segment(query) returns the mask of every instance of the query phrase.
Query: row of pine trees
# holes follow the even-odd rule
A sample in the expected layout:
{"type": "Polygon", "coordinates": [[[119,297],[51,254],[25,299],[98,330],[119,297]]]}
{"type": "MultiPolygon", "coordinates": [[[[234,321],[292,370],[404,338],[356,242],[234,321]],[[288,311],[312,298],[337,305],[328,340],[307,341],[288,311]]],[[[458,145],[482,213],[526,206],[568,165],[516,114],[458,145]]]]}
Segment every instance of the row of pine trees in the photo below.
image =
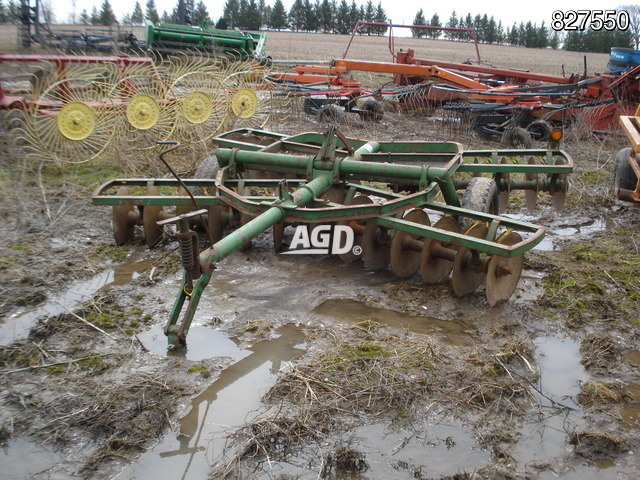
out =
{"type": "MultiPolygon", "coordinates": [[[[192,23],[196,25],[213,25],[217,28],[237,28],[249,30],[269,29],[342,34],[350,33],[357,21],[362,19],[383,23],[390,22],[380,2],[375,6],[371,0],[359,5],[353,0],[349,3],[345,0],[295,0],[288,12],[281,0],[275,0],[273,6],[266,4],[266,0],[226,0],[221,18],[214,23],[203,0],[198,0],[194,9],[192,23]]],[[[514,45],[535,48],[563,48],[570,50],[608,53],[611,47],[634,47],[633,29],[628,30],[569,32],[565,35],[550,30],[543,21],[540,26],[530,21],[506,26],[485,14],[458,16],[455,9],[447,21],[443,22],[436,13],[427,21],[424,10],[420,8],[413,20],[413,25],[471,29],[475,29],[478,42],[482,43],[514,45]]],[[[135,3],[133,11],[122,18],[122,24],[141,25],[146,21],[172,23],[178,23],[178,5],[170,12],[158,13],[154,0],[147,0],[144,11],[139,1],[135,3]]],[[[117,20],[109,0],[103,0],[100,9],[94,6],[90,13],[84,8],[77,18],[69,19],[74,23],[89,25],[113,25],[117,20]]],[[[472,41],[465,32],[412,29],[412,37],[472,41]]],[[[15,0],[9,0],[7,6],[0,0],[0,23],[18,23],[20,19],[19,3],[15,0]]],[[[359,32],[366,35],[384,35],[387,28],[369,27],[359,32]]],[[[47,16],[46,2],[41,3],[47,16]]]]}

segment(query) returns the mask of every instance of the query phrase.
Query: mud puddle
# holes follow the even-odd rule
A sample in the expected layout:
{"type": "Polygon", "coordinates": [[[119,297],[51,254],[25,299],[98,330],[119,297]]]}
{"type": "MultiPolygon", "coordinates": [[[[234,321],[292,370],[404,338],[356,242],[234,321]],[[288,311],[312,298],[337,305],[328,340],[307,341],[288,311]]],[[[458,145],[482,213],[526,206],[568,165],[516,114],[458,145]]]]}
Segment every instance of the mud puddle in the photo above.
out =
{"type": "MultiPolygon", "coordinates": [[[[194,479],[200,480],[207,477],[211,469],[225,459],[226,436],[245,423],[252,412],[261,407],[261,397],[275,382],[277,374],[284,363],[299,357],[305,352],[304,337],[301,329],[291,324],[286,324],[276,330],[277,338],[261,341],[237,353],[241,358],[223,371],[215,382],[202,393],[192,399],[190,412],[181,420],[179,432],[168,432],[160,443],[146,452],[135,462],[124,469],[116,478],[122,479],[153,478],[157,480],[194,479]]],[[[217,353],[212,350],[209,357],[217,353]]]]}
{"type": "Polygon", "coordinates": [[[6,480],[23,480],[29,478],[48,478],[48,471],[52,469],[62,459],[62,455],[53,448],[49,448],[45,445],[32,443],[23,439],[18,438],[9,440],[7,447],[3,448],[0,454],[0,463],[2,470],[2,478],[6,480]]]}
{"type": "Polygon", "coordinates": [[[333,438],[323,443],[323,448],[328,444],[336,445],[331,452],[314,452],[316,457],[306,456],[293,456],[285,461],[270,463],[268,471],[261,474],[255,478],[296,478],[302,480],[310,480],[322,477],[317,472],[325,472],[324,478],[367,479],[383,479],[450,478],[462,471],[470,472],[482,468],[491,462],[491,454],[479,445],[472,431],[464,427],[454,420],[449,419],[440,423],[425,423],[409,430],[385,423],[375,423],[359,427],[340,438],[333,438]],[[338,450],[351,452],[352,457],[360,454],[354,467],[359,465],[362,474],[340,472],[340,467],[331,464],[338,450]]]}
{"type": "Polygon", "coordinates": [[[548,251],[554,251],[561,250],[560,242],[567,239],[586,239],[595,234],[612,228],[613,224],[612,218],[605,216],[594,219],[590,217],[572,217],[563,218],[559,221],[545,222],[540,222],[535,216],[527,215],[505,214],[505,216],[516,220],[537,223],[541,223],[548,226],[544,239],[533,250],[548,251]]]}
{"type": "Polygon", "coordinates": [[[581,383],[589,378],[580,361],[579,343],[568,338],[540,337],[533,341],[537,349],[540,378],[532,393],[541,407],[538,414],[531,418],[531,421],[520,430],[520,439],[514,451],[513,455],[520,465],[548,462],[556,458],[562,457],[571,451],[568,439],[570,433],[583,426],[582,408],[577,401],[581,383]]]}
{"type": "Polygon", "coordinates": [[[331,317],[335,319],[356,323],[371,321],[399,329],[405,329],[413,333],[435,335],[452,345],[470,345],[474,343],[473,336],[469,333],[474,327],[462,321],[451,321],[439,319],[434,317],[418,316],[411,315],[386,308],[369,306],[356,300],[340,298],[326,300],[315,308],[314,312],[322,315],[331,317]]]}
{"type": "Polygon", "coordinates": [[[4,323],[0,325],[0,345],[7,345],[28,335],[30,329],[36,324],[39,319],[66,313],[79,305],[92,299],[98,291],[109,285],[123,285],[138,277],[141,273],[150,269],[152,265],[152,259],[146,259],[121,264],[113,269],[104,271],[86,280],[74,283],[63,292],[55,296],[40,307],[29,311],[15,314],[7,318],[4,323]]]}

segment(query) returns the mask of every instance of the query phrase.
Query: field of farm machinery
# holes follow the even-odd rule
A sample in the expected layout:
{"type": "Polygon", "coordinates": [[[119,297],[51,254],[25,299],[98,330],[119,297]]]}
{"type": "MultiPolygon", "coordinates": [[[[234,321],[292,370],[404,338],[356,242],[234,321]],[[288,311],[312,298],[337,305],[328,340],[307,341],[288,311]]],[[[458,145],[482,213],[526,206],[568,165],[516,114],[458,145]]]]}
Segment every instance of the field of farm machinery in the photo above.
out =
{"type": "MultiPolygon", "coordinates": [[[[365,268],[376,271],[390,268],[398,278],[409,278],[419,271],[423,283],[434,284],[450,278],[456,296],[473,293],[483,281],[489,306],[509,299],[517,286],[523,266],[523,254],[544,239],[545,227],[498,215],[511,191],[523,190],[528,208],[535,208],[538,192],[550,192],[555,208],[562,208],[568,187],[567,175],[574,169],[572,159],[562,150],[466,150],[457,142],[389,142],[348,139],[331,125],[325,134],[307,133],[287,137],[271,132],[249,129],[234,130],[215,137],[216,156],[207,158],[193,179],[167,178],[114,179],[97,188],[92,197],[94,204],[112,206],[115,242],[122,244],[134,237],[136,226],[141,226],[148,246],[159,242],[167,225],[175,224],[185,274],[165,329],[170,347],[185,345],[188,332],[202,294],[219,262],[238,250],[247,248],[253,238],[271,229],[275,250],[281,250],[287,225],[302,231],[303,246],[321,248],[314,253],[337,253],[346,263],[362,259],[365,268]],[[210,246],[200,252],[198,236],[192,228],[208,231],[210,246]],[[344,239],[333,230],[336,224],[349,233],[344,239]],[[223,237],[225,226],[238,227],[223,237]]],[[[159,156],[166,166],[164,155],[178,147],[174,145],[159,156]]]]}
{"type": "Polygon", "coordinates": [[[261,67],[249,62],[226,62],[206,56],[178,55],[164,57],[157,63],[150,57],[0,54],[0,109],[4,128],[14,145],[18,145],[27,157],[66,163],[87,162],[107,149],[141,151],[154,147],[157,141],[171,139],[190,144],[205,142],[223,128],[262,126],[279,115],[286,115],[289,98],[275,94],[270,85],[264,82],[261,67]]]}
{"type": "MultiPolygon", "coordinates": [[[[390,103],[399,108],[410,111],[432,111],[439,106],[483,137],[497,137],[505,147],[525,148],[532,147],[533,141],[552,142],[549,147],[556,148],[562,135],[562,127],[579,119],[592,131],[605,131],[617,129],[619,116],[632,114],[640,98],[640,65],[629,64],[625,69],[617,67],[616,71],[591,76],[583,75],[558,76],[494,67],[481,63],[479,53],[477,62],[457,63],[417,58],[413,50],[395,52],[391,39],[388,46],[394,62],[372,62],[347,59],[348,47],[341,59],[333,60],[329,66],[309,65],[295,65],[295,73],[279,73],[272,76],[272,80],[289,89],[290,95],[305,97],[305,112],[317,114],[321,120],[340,120],[345,116],[341,111],[354,111],[366,119],[379,120],[383,115],[382,102],[390,103]],[[358,71],[392,74],[392,85],[379,88],[366,88],[352,77],[358,71]],[[356,107],[359,98],[363,100],[361,109],[356,107]]],[[[402,26],[359,21],[354,31],[369,26],[402,26]]]]}

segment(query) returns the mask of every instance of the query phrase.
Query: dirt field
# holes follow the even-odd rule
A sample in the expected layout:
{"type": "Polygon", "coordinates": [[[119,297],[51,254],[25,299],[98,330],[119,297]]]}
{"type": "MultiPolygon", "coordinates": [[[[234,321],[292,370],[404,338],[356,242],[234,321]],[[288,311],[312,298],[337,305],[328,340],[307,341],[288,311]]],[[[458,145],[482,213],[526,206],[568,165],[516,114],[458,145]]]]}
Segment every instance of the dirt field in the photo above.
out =
{"type": "MultiPolygon", "coordinates": [[[[472,295],[456,299],[448,282],[430,288],[415,278],[399,282],[390,271],[368,273],[359,262],[344,264],[336,257],[285,256],[273,251],[270,231],[257,238],[249,251],[235,253],[220,263],[201,302],[185,351],[168,351],[162,330],[180,285],[181,271],[175,235],[167,233],[158,247],[148,250],[140,235],[123,247],[113,246],[110,209],[91,205],[89,193],[103,181],[132,174],[133,159],[123,159],[120,151],[89,165],[35,165],[6,148],[0,160],[0,320],[0,405],[0,438],[3,479],[72,479],[313,479],[634,479],[640,476],[639,443],[640,287],[640,216],[637,207],[611,199],[611,172],[616,152],[627,144],[622,134],[592,135],[577,127],[567,130],[563,147],[577,162],[564,211],[556,213],[543,193],[533,216],[526,212],[522,195],[512,194],[507,214],[550,227],[544,242],[525,256],[525,270],[512,300],[490,309],[482,287],[472,295]]],[[[386,140],[457,140],[469,148],[497,148],[436,113],[429,117],[387,111],[379,124],[364,123],[351,115],[341,129],[349,137],[386,140]]],[[[558,74],[564,61],[567,71],[582,71],[582,57],[559,52],[480,46],[483,58],[495,64],[558,74]]],[[[269,33],[268,53],[276,59],[327,59],[340,56],[347,37],[269,33]]],[[[461,61],[474,54],[466,45],[419,40],[419,55],[461,61]]],[[[297,107],[287,121],[269,128],[287,134],[325,129],[297,107]]],[[[385,60],[386,39],[367,39],[356,59],[385,60]]],[[[602,70],[606,55],[589,57],[590,72],[602,70]]],[[[147,175],[150,162],[140,161],[135,176],[147,175]]],[[[396,48],[414,47],[414,40],[397,40],[396,48]]],[[[196,165],[205,155],[184,163],[196,165]]]]}

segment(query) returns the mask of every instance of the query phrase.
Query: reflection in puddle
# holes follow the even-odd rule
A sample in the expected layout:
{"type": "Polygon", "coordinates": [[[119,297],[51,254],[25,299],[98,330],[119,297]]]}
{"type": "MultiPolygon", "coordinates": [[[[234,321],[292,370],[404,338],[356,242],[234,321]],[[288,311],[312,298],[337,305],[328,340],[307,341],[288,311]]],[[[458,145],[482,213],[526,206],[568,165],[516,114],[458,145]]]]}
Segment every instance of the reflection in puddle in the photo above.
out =
{"type": "Polygon", "coordinates": [[[577,402],[581,381],[586,381],[588,377],[580,361],[579,344],[569,338],[540,337],[534,340],[539,356],[540,379],[536,387],[539,391],[533,392],[541,406],[540,414],[521,430],[521,437],[516,447],[514,457],[521,465],[539,461],[546,461],[566,454],[569,448],[567,440],[568,433],[582,426],[582,408],[577,402]]]}
{"type": "Polygon", "coordinates": [[[159,445],[143,454],[135,463],[127,466],[117,478],[124,479],[152,478],[156,480],[194,479],[200,480],[207,477],[212,467],[224,460],[225,436],[245,423],[249,414],[261,406],[261,397],[274,384],[282,363],[300,357],[304,352],[301,345],[305,338],[301,329],[288,323],[276,330],[280,337],[258,342],[244,352],[244,357],[224,370],[216,381],[202,393],[192,400],[190,412],[182,419],[179,435],[167,434],[159,445]]]}
{"type": "Polygon", "coordinates": [[[322,458],[326,458],[329,445],[346,446],[350,449],[362,453],[367,465],[366,471],[361,475],[355,474],[351,476],[344,472],[322,478],[359,479],[381,479],[408,480],[418,478],[459,478],[450,475],[478,470],[491,462],[491,453],[480,447],[472,431],[465,428],[453,419],[449,419],[446,423],[431,423],[417,424],[411,430],[384,423],[375,423],[358,427],[341,437],[328,439],[322,443],[323,452],[314,451],[305,455],[293,454],[284,461],[273,462],[260,474],[254,477],[258,479],[286,478],[310,480],[320,478],[318,472],[322,472],[322,458]]]}
{"type": "Polygon", "coordinates": [[[566,226],[558,227],[550,226],[544,238],[534,249],[544,251],[552,251],[559,250],[562,248],[556,243],[560,240],[570,238],[585,238],[597,233],[602,232],[610,228],[612,223],[611,218],[604,217],[593,221],[588,220],[579,225],[566,226]]]}
{"type": "Polygon", "coordinates": [[[620,412],[622,418],[628,428],[633,428],[637,429],[640,425],[640,384],[625,384],[623,390],[624,395],[629,399],[627,403],[622,406],[620,412]]]}
{"type": "Polygon", "coordinates": [[[148,330],[137,335],[142,344],[151,352],[158,355],[163,355],[182,356],[193,361],[199,361],[214,357],[229,357],[236,361],[248,355],[250,353],[238,347],[237,343],[225,333],[212,327],[201,325],[192,325],[190,329],[187,348],[168,351],[167,344],[167,338],[164,333],[164,325],[156,325],[148,330]]]}
{"type": "Polygon", "coordinates": [[[45,446],[34,444],[19,438],[10,440],[7,448],[2,449],[0,453],[0,464],[2,472],[2,478],[6,480],[21,480],[33,478],[50,478],[47,472],[55,467],[61,460],[61,455],[45,446]]]}
{"type": "Polygon", "coordinates": [[[104,271],[86,280],[74,283],[62,293],[52,298],[42,306],[28,312],[15,314],[7,318],[4,324],[0,325],[0,345],[7,345],[28,335],[29,330],[36,324],[39,319],[62,314],[89,300],[102,288],[110,284],[121,285],[128,283],[139,276],[143,272],[151,268],[152,260],[148,259],[143,261],[125,263],[118,266],[114,269],[104,271]]]}
{"type": "Polygon", "coordinates": [[[386,308],[368,306],[361,302],[349,299],[330,299],[323,302],[314,309],[315,313],[332,317],[337,319],[356,323],[366,321],[371,321],[390,326],[394,328],[405,329],[418,334],[432,334],[441,336],[446,342],[456,345],[468,345],[473,344],[473,336],[467,332],[474,327],[461,321],[448,321],[432,317],[414,316],[386,308]]]}

